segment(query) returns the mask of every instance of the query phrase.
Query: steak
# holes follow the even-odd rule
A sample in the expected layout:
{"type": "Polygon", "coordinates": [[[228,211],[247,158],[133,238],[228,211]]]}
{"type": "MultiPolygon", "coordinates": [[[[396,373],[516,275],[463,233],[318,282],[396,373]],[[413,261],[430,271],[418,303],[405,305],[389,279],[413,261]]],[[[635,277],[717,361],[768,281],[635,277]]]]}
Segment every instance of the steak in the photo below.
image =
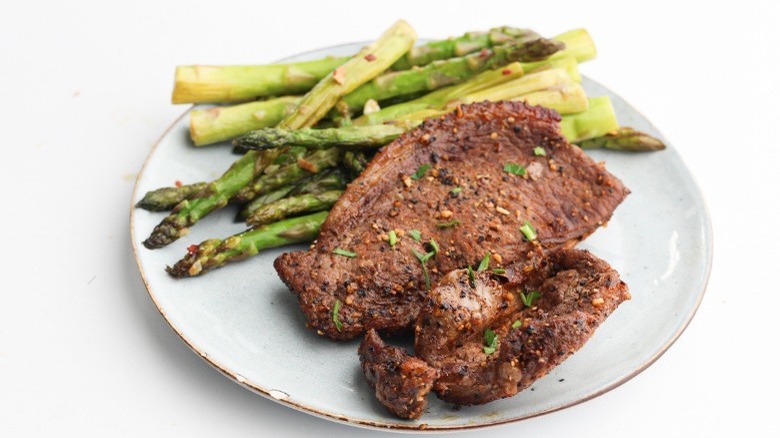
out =
{"type": "MultiPolygon", "coordinates": [[[[506,269],[506,276],[498,276],[489,271],[477,273],[472,279],[466,270],[456,270],[444,276],[429,294],[415,327],[415,354],[437,372],[425,373],[426,381],[416,380],[414,412],[420,412],[425,408],[427,388],[431,388],[441,400],[461,405],[481,404],[514,395],[545,375],[584,345],[598,327],[620,303],[630,298],[626,285],[609,265],[586,251],[568,249],[556,251],[546,256],[535,256],[524,262],[515,264],[506,269]]],[[[404,383],[412,378],[406,367],[394,366],[395,375],[386,377],[383,389],[377,389],[378,399],[395,413],[404,404],[397,401],[403,396],[409,398],[409,385],[404,383]]],[[[381,368],[391,363],[380,356],[360,354],[362,370],[381,368]]],[[[361,346],[379,344],[373,331],[366,336],[361,346]]],[[[403,352],[393,363],[407,363],[414,359],[403,352]]]]}
{"type": "Polygon", "coordinates": [[[494,267],[522,259],[537,247],[547,250],[571,247],[609,221],[612,213],[629,192],[620,181],[562,136],[559,129],[560,116],[555,111],[518,102],[484,102],[461,106],[448,115],[429,120],[383,148],[334,205],[315,242],[307,251],[281,254],[273,264],[284,283],[298,296],[299,305],[307,318],[307,325],[322,335],[337,339],[352,339],[373,328],[388,333],[411,329],[429,289],[445,273],[478,263],[489,251],[494,267]],[[527,236],[520,229],[525,225],[527,236]]]}

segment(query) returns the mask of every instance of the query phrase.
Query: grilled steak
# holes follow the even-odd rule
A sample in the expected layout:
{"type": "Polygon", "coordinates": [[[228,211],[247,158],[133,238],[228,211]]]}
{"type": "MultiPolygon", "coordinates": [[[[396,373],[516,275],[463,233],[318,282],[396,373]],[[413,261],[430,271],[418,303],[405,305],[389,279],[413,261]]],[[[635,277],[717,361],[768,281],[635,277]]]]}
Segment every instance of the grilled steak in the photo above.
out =
{"type": "Polygon", "coordinates": [[[584,345],[598,327],[620,303],[630,298],[626,285],[606,262],[583,250],[568,249],[554,252],[547,256],[516,264],[507,270],[507,278],[498,277],[487,271],[479,273],[472,283],[466,270],[454,271],[445,276],[429,295],[429,300],[421,312],[416,326],[415,354],[442,373],[432,388],[440,399],[462,405],[480,404],[514,395],[547,373],[584,345]],[[489,328],[495,335],[495,340],[485,334],[489,328]]]}
{"type": "Polygon", "coordinates": [[[374,388],[377,399],[398,417],[409,419],[415,419],[420,417],[426,405],[426,396],[430,391],[434,381],[438,375],[438,371],[422,360],[411,356],[404,349],[385,345],[375,330],[369,330],[360,345],[359,354],[363,372],[370,385],[374,388]]]}
{"type": "Polygon", "coordinates": [[[617,206],[629,192],[620,181],[576,147],[569,144],[559,131],[559,115],[551,110],[515,102],[483,103],[462,106],[447,116],[428,121],[388,145],[376,155],[364,172],[351,184],[332,209],[316,241],[308,251],[283,254],[274,261],[278,274],[297,297],[311,329],[335,339],[351,339],[373,328],[387,332],[407,330],[415,321],[426,292],[446,272],[477,264],[489,250],[495,265],[523,259],[532,248],[553,249],[572,246],[607,222],[617,206]],[[519,230],[527,222],[536,229],[530,240],[519,230]]]}

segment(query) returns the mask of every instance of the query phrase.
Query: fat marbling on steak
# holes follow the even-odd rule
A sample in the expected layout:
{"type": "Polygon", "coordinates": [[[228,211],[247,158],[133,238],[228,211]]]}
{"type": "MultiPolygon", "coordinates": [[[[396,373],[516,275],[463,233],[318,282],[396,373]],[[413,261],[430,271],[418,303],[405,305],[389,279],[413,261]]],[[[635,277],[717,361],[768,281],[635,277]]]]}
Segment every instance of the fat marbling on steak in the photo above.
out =
{"type": "Polygon", "coordinates": [[[275,261],[275,269],[296,296],[307,319],[307,325],[321,334],[336,339],[352,339],[373,328],[386,333],[411,329],[427,291],[445,273],[478,263],[488,251],[495,267],[520,259],[537,246],[547,250],[572,246],[608,222],[614,210],[630,192],[620,181],[561,135],[559,127],[560,116],[552,110],[519,102],[484,102],[461,106],[448,115],[429,120],[389,144],[375,156],[363,173],[353,181],[332,209],[317,238],[308,251],[281,254],[275,261]],[[530,240],[519,229],[528,221],[536,231],[536,239],[530,240]],[[394,232],[397,242],[389,243],[394,232]],[[428,258],[418,256],[432,253],[428,258]]]}

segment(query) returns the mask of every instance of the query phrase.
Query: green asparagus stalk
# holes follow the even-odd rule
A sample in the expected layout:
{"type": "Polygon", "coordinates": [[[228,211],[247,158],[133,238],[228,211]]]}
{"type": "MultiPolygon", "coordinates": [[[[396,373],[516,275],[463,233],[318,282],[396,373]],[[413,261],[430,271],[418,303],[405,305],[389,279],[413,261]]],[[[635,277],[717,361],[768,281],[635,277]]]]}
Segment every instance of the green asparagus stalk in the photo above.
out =
{"type": "MultiPolygon", "coordinates": [[[[328,149],[318,150],[294,163],[281,167],[277,171],[267,174],[263,174],[241,187],[233,197],[233,200],[242,203],[249,202],[256,197],[267,192],[295,182],[305,177],[319,172],[326,169],[332,168],[337,166],[342,158],[342,151],[337,148],[330,148],[328,149]]],[[[251,151],[246,154],[255,153],[259,151],[251,151]]],[[[272,149],[268,151],[273,151],[278,149],[272,149]]]]}
{"type": "Polygon", "coordinates": [[[260,250],[314,240],[318,234],[321,226],[328,214],[327,210],[309,215],[283,220],[238,234],[223,240],[219,239],[209,239],[196,246],[191,246],[185,256],[173,266],[166,267],[166,271],[172,276],[177,278],[197,276],[215,268],[221,267],[227,263],[244,259],[257,254],[260,250]]]}
{"type": "Polygon", "coordinates": [[[365,169],[369,161],[369,158],[363,152],[359,151],[346,151],[343,159],[343,163],[345,167],[349,170],[352,178],[353,179],[360,175],[365,169]]]}
{"type": "Polygon", "coordinates": [[[466,103],[476,102],[486,100],[494,101],[514,99],[536,91],[554,88],[574,83],[566,70],[562,69],[549,69],[526,75],[516,79],[491,87],[462,95],[457,102],[466,103]]]}
{"type": "Polygon", "coordinates": [[[550,59],[559,59],[569,56],[573,56],[581,63],[595,58],[597,54],[595,45],[589,33],[584,29],[575,29],[553,37],[553,39],[565,44],[566,48],[552,55],[550,59]]]}
{"type": "Polygon", "coordinates": [[[316,194],[305,194],[283,198],[260,207],[254,211],[247,217],[246,221],[249,226],[254,228],[304,213],[311,213],[329,209],[337,200],[344,190],[332,190],[316,194]]]}
{"type": "Polygon", "coordinates": [[[339,170],[320,172],[295,184],[290,184],[255,198],[239,212],[238,219],[245,220],[254,211],[270,203],[288,196],[296,196],[306,194],[316,194],[331,190],[342,190],[345,188],[347,181],[343,173],[339,170]]]}
{"type": "Polygon", "coordinates": [[[461,98],[465,95],[496,86],[517,78],[523,75],[523,70],[519,63],[512,63],[498,69],[485,71],[462,83],[440,89],[414,100],[384,108],[377,112],[366,114],[353,120],[353,125],[369,125],[378,124],[393,120],[410,113],[430,109],[440,109],[451,101],[461,98]]]}
{"type": "Polygon", "coordinates": [[[273,126],[277,125],[282,119],[293,111],[300,100],[300,97],[289,96],[264,101],[252,102],[231,106],[214,107],[205,109],[193,109],[190,113],[190,136],[196,146],[201,146],[231,139],[250,130],[273,126]]]}
{"type": "Polygon", "coordinates": [[[601,96],[588,99],[588,110],[577,114],[567,115],[562,116],[560,124],[562,134],[572,143],[579,143],[584,140],[602,136],[619,128],[616,115],[609,97],[605,96],[601,96]]]}
{"type": "Polygon", "coordinates": [[[521,63],[524,71],[527,74],[535,73],[546,70],[559,68],[565,70],[574,82],[581,83],[582,80],[577,61],[574,56],[567,56],[565,57],[533,62],[521,63]]]}
{"type": "Polygon", "coordinates": [[[377,76],[411,48],[416,38],[416,33],[405,21],[399,20],[384,33],[373,43],[363,48],[359,52],[319,81],[301,100],[295,110],[280,122],[279,127],[287,129],[295,129],[312,126],[330,111],[340,98],[377,76]]]}
{"type": "Polygon", "coordinates": [[[563,44],[554,40],[540,38],[522,43],[512,43],[469,55],[431,62],[423,67],[384,74],[361,86],[343,98],[344,110],[353,113],[362,110],[368,100],[382,101],[399,96],[434,90],[461,82],[483,71],[497,68],[513,62],[524,62],[539,61],[562,49],[563,44]]]}
{"type": "Polygon", "coordinates": [[[176,69],[172,103],[194,103],[235,102],[249,100],[263,96],[295,94],[304,93],[310,89],[321,79],[348,59],[348,57],[328,57],[323,59],[293,63],[252,66],[212,66],[198,65],[178,66],[176,69]]]}
{"type": "Polygon", "coordinates": [[[200,191],[204,189],[207,185],[204,181],[192,184],[179,186],[180,187],[166,187],[147,192],[144,196],[135,206],[149,211],[169,211],[182,201],[200,191]]]}
{"type": "Polygon", "coordinates": [[[254,177],[279,155],[281,149],[265,151],[251,151],[232,164],[228,170],[218,179],[209,183],[200,191],[176,205],[172,212],[155,227],[150,236],[143,243],[148,249],[156,249],[164,246],[187,234],[191,226],[214,210],[222,207],[243,187],[250,183],[254,177]]]}
{"type": "Polygon", "coordinates": [[[268,128],[252,131],[234,140],[234,145],[244,148],[262,150],[287,145],[300,145],[312,149],[322,149],[335,146],[349,150],[371,148],[375,149],[380,146],[388,143],[406,130],[394,125],[378,125],[368,129],[364,126],[353,126],[338,128],[326,128],[320,129],[304,128],[296,130],[289,130],[278,128],[268,128]]]}
{"type": "Polygon", "coordinates": [[[469,32],[459,37],[431,42],[414,47],[401,58],[392,65],[391,70],[406,70],[416,66],[425,65],[437,60],[463,56],[471,53],[516,41],[521,43],[539,38],[538,34],[530,30],[506,27],[492,29],[487,32],[469,32]]]}
{"type": "Polygon", "coordinates": [[[585,91],[580,84],[575,83],[571,83],[548,89],[530,93],[511,99],[523,101],[531,105],[538,105],[550,108],[555,110],[561,115],[579,113],[588,110],[588,98],[585,91]]]}
{"type": "Polygon", "coordinates": [[[619,150],[639,152],[640,151],[655,151],[665,149],[665,144],[660,140],[648,134],[629,127],[620,127],[616,131],[612,131],[604,135],[579,142],[577,145],[584,149],[597,148],[605,148],[619,150]]]}

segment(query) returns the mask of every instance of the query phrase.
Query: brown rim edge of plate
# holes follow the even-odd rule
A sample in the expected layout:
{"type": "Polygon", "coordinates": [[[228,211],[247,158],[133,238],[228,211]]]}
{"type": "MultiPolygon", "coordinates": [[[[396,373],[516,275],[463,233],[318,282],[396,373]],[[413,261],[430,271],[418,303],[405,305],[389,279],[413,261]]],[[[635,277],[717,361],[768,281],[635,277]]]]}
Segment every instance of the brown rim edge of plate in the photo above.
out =
{"type": "MultiPolygon", "coordinates": [[[[668,350],[687,328],[695,315],[703,299],[711,273],[713,253],[713,241],[712,222],[704,195],[690,171],[689,176],[704,206],[704,215],[706,219],[705,238],[707,242],[707,259],[704,278],[695,303],[682,325],[678,329],[647,361],[622,378],[579,400],[524,416],[486,423],[457,426],[436,426],[430,427],[425,423],[405,425],[361,420],[321,410],[289,400],[276,398],[271,393],[272,389],[267,389],[247,380],[218,362],[196,347],[169,319],[158,303],[154,293],[147,279],[139,258],[133,227],[135,206],[133,201],[137,198],[138,183],[153,153],[170,132],[194,108],[194,104],[174,121],[163,133],[148,153],[136,178],[131,196],[129,224],[133,254],[144,284],[151,299],[160,314],[177,336],[194,352],[207,363],[237,384],[253,391],[272,401],[291,407],[297,410],[340,423],[374,429],[413,432],[435,432],[458,431],[487,428],[521,421],[562,410],[588,401],[615,389],[638,375],[659,359],[668,350]]],[[[347,43],[329,47],[333,48],[360,43],[347,43]]],[[[687,166],[680,156],[681,165],[688,171],[687,166]]],[[[319,51],[323,49],[318,49],[300,54],[319,51]]],[[[634,107],[626,102],[628,106],[637,111],[634,107]]]]}

